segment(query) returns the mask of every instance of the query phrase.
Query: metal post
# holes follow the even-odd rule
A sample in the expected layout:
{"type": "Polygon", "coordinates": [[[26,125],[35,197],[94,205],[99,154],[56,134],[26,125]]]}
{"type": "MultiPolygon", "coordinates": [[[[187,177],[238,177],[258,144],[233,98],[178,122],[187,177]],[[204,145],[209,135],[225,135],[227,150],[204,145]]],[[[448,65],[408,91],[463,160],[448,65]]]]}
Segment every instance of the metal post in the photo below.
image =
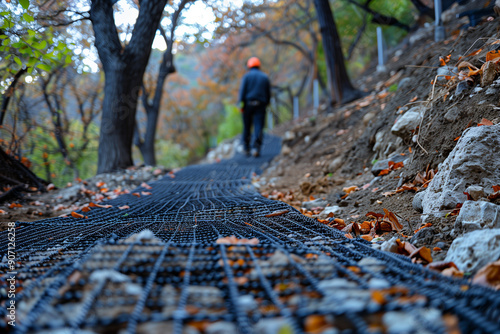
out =
{"type": "Polygon", "coordinates": [[[299,117],[299,99],[297,96],[293,98],[293,115],[294,120],[298,119],[299,117]]]}
{"type": "Polygon", "coordinates": [[[384,49],[384,45],[382,29],[381,27],[377,27],[377,33],[378,53],[378,62],[377,71],[382,72],[386,70],[385,65],[384,49]]]}
{"type": "Polygon", "coordinates": [[[314,114],[315,116],[318,114],[319,104],[319,86],[318,81],[316,78],[313,83],[313,100],[314,114]]]}
{"type": "Polygon", "coordinates": [[[275,108],[276,104],[275,99],[273,96],[271,99],[271,106],[268,111],[267,114],[267,125],[269,130],[272,130],[273,128],[273,113],[276,112],[275,108]]]}
{"type": "Polygon", "coordinates": [[[435,4],[435,40],[436,42],[441,41],[445,39],[445,31],[442,20],[441,16],[442,12],[442,1],[440,0],[434,0],[435,4]]]}

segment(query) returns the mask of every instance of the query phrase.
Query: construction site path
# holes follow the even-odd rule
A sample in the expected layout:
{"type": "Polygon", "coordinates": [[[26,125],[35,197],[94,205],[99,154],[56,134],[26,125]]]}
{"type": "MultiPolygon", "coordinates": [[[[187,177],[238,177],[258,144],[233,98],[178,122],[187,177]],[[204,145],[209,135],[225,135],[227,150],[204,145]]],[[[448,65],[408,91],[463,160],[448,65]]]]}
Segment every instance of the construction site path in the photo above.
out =
{"type": "Polygon", "coordinates": [[[252,185],[251,180],[280,150],[280,138],[267,136],[262,156],[254,158],[241,155],[215,164],[189,166],[127,194],[67,217],[60,217],[31,222],[15,222],[15,228],[1,233],[0,254],[3,258],[1,268],[1,331],[25,333],[321,333],[500,333],[500,298],[493,290],[473,285],[467,280],[450,278],[411,262],[409,258],[373,249],[370,243],[362,239],[349,239],[341,232],[303,215],[287,204],[262,197],[252,185]]]}

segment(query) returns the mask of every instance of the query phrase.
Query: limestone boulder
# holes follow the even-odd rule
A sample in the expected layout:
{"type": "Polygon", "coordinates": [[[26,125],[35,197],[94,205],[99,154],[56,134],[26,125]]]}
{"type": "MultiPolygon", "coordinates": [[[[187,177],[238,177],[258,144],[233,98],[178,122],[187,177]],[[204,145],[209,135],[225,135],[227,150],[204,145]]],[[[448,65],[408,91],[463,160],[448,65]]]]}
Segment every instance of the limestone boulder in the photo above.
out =
{"type": "Polygon", "coordinates": [[[468,198],[463,194],[469,185],[478,185],[490,190],[493,185],[500,185],[500,157],[498,154],[498,147],[500,147],[500,125],[494,125],[492,126],[483,126],[470,128],[465,131],[458,142],[456,146],[445,160],[440,166],[438,172],[429,184],[422,202],[423,214],[433,214],[441,210],[455,208],[458,203],[464,203],[468,198]]]}

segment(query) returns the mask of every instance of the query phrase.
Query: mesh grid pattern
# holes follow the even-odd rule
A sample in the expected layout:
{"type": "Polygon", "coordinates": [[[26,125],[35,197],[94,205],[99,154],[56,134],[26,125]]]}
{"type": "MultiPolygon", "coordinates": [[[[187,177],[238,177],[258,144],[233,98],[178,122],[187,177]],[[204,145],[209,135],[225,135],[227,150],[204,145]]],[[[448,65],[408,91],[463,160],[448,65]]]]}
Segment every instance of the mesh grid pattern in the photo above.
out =
{"type": "MultiPolygon", "coordinates": [[[[88,330],[100,333],[185,333],[188,325],[206,333],[211,324],[225,324],[225,332],[268,333],[273,321],[290,332],[301,333],[306,330],[311,315],[321,315],[328,325],[346,333],[371,333],[377,328],[383,328],[384,316],[411,314],[415,333],[447,333],[446,315],[456,315],[463,333],[500,333],[500,295],[485,288],[470,285],[467,281],[447,278],[412,263],[406,258],[372,249],[369,243],[360,239],[348,240],[343,234],[301,214],[289,205],[261,197],[251,185],[250,176],[280,151],[279,139],[267,135],[264,154],[258,160],[239,156],[217,164],[192,166],[150,184],[153,189],[137,188],[136,192],[147,191],[152,195],[135,196],[129,193],[107,202],[112,208],[93,208],[84,219],[58,217],[34,222],[18,222],[16,231],[18,292],[16,296],[18,324],[15,329],[21,333],[30,332],[51,333],[59,329],[74,331],[88,330]],[[259,244],[230,245],[215,243],[218,239],[233,235],[240,239],[258,238],[259,244]],[[383,293],[383,302],[374,298],[375,290],[383,293]],[[286,213],[274,216],[269,214],[281,210],[286,213]],[[153,232],[154,236],[141,233],[146,230],[153,232]],[[129,205],[129,209],[119,210],[122,205],[129,205]]],[[[8,267],[2,262],[0,282],[5,291],[8,267]]],[[[7,243],[1,242],[0,249],[2,256],[7,252],[7,243]]],[[[6,241],[6,232],[0,236],[6,241]]]]}

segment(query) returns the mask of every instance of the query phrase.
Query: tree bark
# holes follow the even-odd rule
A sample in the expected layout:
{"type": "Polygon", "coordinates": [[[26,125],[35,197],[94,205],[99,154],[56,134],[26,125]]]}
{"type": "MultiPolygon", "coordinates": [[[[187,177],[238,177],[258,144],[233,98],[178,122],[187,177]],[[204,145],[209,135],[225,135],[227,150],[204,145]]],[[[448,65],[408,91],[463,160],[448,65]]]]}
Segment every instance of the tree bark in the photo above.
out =
{"type": "Polygon", "coordinates": [[[155,148],[155,142],[156,132],[165,82],[168,76],[176,71],[173,61],[174,60],[173,47],[175,30],[177,27],[181,13],[188,4],[194,2],[194,0],[182,0],[172,16],[170,29],[168,37],[165,31],[160,24],[159,29],[167,47],[162,57],[157,77],[156,85],[154,89],[154,95],[151,102],[147,100],[149,99],[144,88],[142,102],[145,109],[147,118],[145,136],[142,141],[138,128],[135,134],[136,142],[136,146],[139,148],[145,164],[152,166],[156,165],[155,148]]]}
{"type": "Polygon", "coordinates": [[[135,24],[130,41],[126,46],[122,47],[117,31],[113,16],[113,2],[108,0],[92,0],[90,15],[95,35],[95,43],[105,74],[105,86],[98,154],[98,166],[97,173],[104,173],[126,168],[133,165],[132,154],[132,148],[137,102],[145,70],[150,56],[152,43],[166,4],[168,0],[144,0],[140,1],[139,15],[135,24]]]}
{"type": "Polygon", "coordinates": [[[335,102],[340,103],[347,103],[363,96],[363,92],[355,89],[351,83],[345,67],[344,58],[342,51],[341,42],[330,6],[329,0],[314,0],[319,23],[321,31],[323,44],[328,68],[328,78],[331,88],[331,94],[335,102]]]}

